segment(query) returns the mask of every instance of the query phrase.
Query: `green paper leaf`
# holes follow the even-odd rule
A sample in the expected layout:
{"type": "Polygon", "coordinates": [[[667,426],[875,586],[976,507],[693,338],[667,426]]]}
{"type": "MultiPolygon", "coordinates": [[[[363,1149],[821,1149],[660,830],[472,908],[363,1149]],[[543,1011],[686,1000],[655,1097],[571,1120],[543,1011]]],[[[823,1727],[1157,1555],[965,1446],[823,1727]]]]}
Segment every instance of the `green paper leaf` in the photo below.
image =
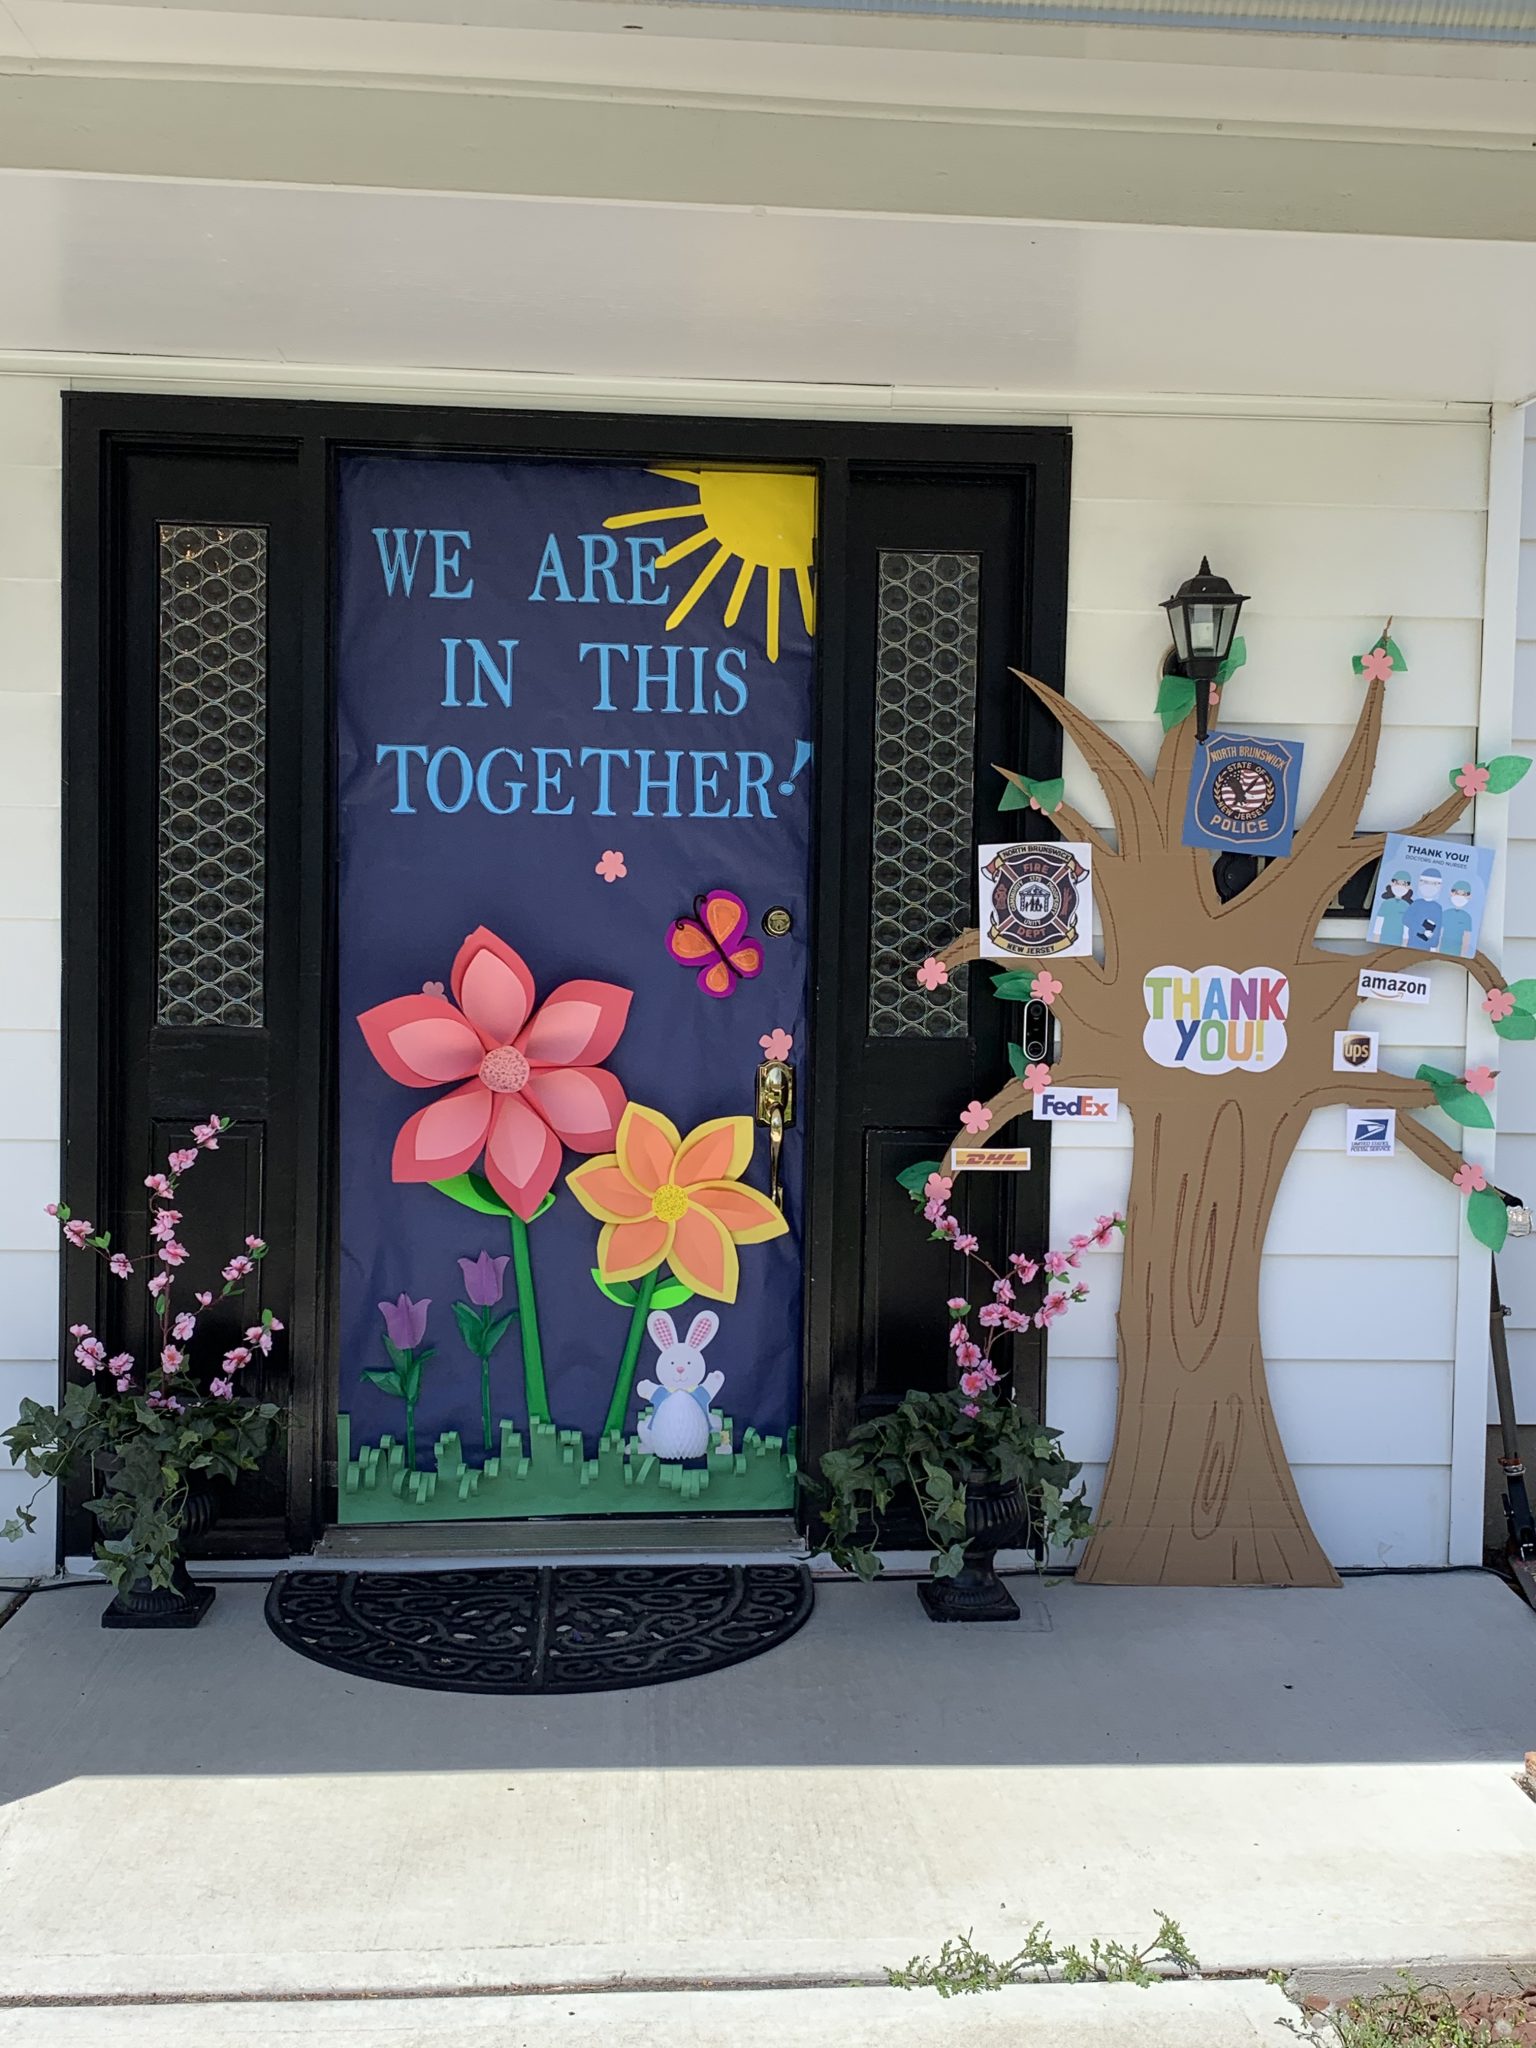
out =
{"type": "Polygon", "coordinates": [[[997,806],[1000,813],[1029,808],[1029,794],[1012,781],[1008,781],[997,806]]]}
{"type": "Polygon", "coordinates": [[[994,974],[993,993],[1002,1000],[1027,1001],[1032,999],[1034,971],[1005,970],[994,974]]]}
{"type": "Polygon", "coordinates": [[[1518,1008],[1507,1017],[1493,1020],[1496,1033],[1503,1038],[1511,1040],[1536,1040],[1536,1016],[1524,1009],[1518,1008]]]}
{"type": "Polygon", "coordinates": [[[1502,794],[1512,789],[1525,777],[1531,765],[1531,757],[1515,754],[1494,756],[1486,765],[1489,772],[1486,794],[1502,794]]]}
{"type": "Polygon", "coordinates": [[[513,1311],[492,1322],[488,1327],[485,1339],[487,1354],[500,1343],[515,1320],[517,1315],[513,1311]]]}
{"type": "Polygon", "coordinates": [[[1160,680],[1156,708],[1165,734],[1193,712],[1195,704],[1195,690],[1193,682],[1187,677],[1165,673],[1160,680]]]}
{"type": "Polygon", "coordinates": [[[430,1182],[432,1187],[464,1206],[481,1213],[504,1216],[509,1216],[513,1213],[482,1174],[467,1172],[448,1179],[430,1182]]]}
{"type": "Polygon", "coordinates": [[[1048,815],[1059,809],[1064,799],[1064,779],[1058,777],[1034,781],[1032,792],[1042,811],[1048,815]]]}
{"type": "Polygon", "coordinates": [[[478,1357],[483,1341],[485,1329],[484,1319],[478,1307],[465,1302],[455,1302],[453,1306],[453,1314],[461,1335],[467,1347],[478,1357]]]}
{"type": "Polygon", "coordinates": [[[1458,1079],[1455,1075],[1427,1064],[1422,1064],[1417,1070],[1415,1078],[1425,1082],[1433,1088],[1437,1095],[1458,1085],[1458,1079]]]}
{"type": "Polygon", "coordinates": [[[1235,637],[1228,655],[1218,668],[1213,679],[1214,686],[1219,687],[1225,684],[1234,673],[1246,663],[1246,643],[1244,637],[1240,635],[1235,637]]]}
{"type": "Polygon", "coordinates": [[[1508,984],[1508,992],[1513,996],[1518,1010],[1536,1013],[1536,979],[1526,978],[1508,984]]]}
{"type": "MultiPolygon", "coordinates": [[[[693,1299],[693,1290],[673,1275],[657,1283],[652,1293],[651,1310],[670,1310],[681,1306],[693,1299]]],[[[632,1282],[606,1282],[596,1267],[590,1269],[593,1281],[604,1295],[621,1307],[633,1308],[638,1298],[638,1290],[632,1282]]]]}
{"type": "Polygon", "coordinates": [[[1419,1067],[1416,1077],[1430,1086],[1435,1094],[1438,1106],[1444,1113],[1463,1126],[1473,1128],[1493,1128],[1493,1117],[1486,1102],[1467,1087],[1460,1078],[1427,1064],[1419,1067]]]}
{"type": "Polygon", "coordinates": [[[1010,1042],[1006,1048],[1011,1071],[1015,1078],[1022,1079],[1029,1063],[1021,1045],[1010,1042]]]}
{"type": "Polygon", "coordinates": [[[1485,1189],[1472,1193],[1467,1204],[1467,1223],[1474,1237],[1496,1255],[1503,1248],[1508,1228],[1508,1212],[1502,1197],[1492,1189],[1485,1189]]]}
{"type": "Polygon", "coordinates": [[[378,1387],[383,1391],[397,1397],[403,1397],[405,1390],[399,1374],[392,1372],[386,1373],[374,1371],[365,1371],[361,1377],[378,1387]]]}
{"type": "Polygon", "coordinates": [[[924,1160],[904,1169],[896,1175],[897,1183],[915,1200],[923,1201],[923,1191],[929,1175],[943,1172],[942,1163],[937,1160],[924,1160]]]}
{"type": "Polygon", "coordinates": [[[407,1355],[401,1348],[397,1347],[386,1333],[382,1340],[385,1350],[397,1371],[402,1370],[407,1362],[407,1355]]]}
{"type": "Polygon", "coordinates": [[[682,1281],[674,1277],[669,1277],[658,1285],[653,1294],[652,1309],[670,1310],[684,1304],[693,1299],[693,1291],[682,1281]]]}
{"type": "Polygon", "coordinates": [[[1389,636],[1384,636],[1376,643],[1392,658],[1395,674],[1407,673],[1407,665],[1397,643],[1389,636]]]}
{"type": "Polygon", "coordinates": [[[622,1307],[633,1307],[638,1297],[636,1287],[630,1282],[610,1282],[605,1280],[598,1268],[593,1266],[590,1273],[594,1283],[605,1297],[622,1307]]]}
{"type": "Polygon", "coordinates": [[[543,1199],[535,1210],[531,1220],[536,1220],[553,1207],[556,1199],[555,1193],[551,1190],[543,1199]]]}

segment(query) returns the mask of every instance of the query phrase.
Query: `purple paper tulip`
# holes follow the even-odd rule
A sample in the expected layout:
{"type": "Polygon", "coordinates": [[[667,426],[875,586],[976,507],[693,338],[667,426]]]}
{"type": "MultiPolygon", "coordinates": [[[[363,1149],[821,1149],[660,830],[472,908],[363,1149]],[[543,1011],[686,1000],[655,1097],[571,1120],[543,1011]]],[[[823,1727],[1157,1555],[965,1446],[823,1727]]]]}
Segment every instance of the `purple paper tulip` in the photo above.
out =
{"type": "Polygon", "coordinates": [[[425,1333],[430,1300],[413,1301],[403,1291],[395,1302],[380,1302],[378,1306],[383,1317],[389,1341],[400,1351],[409,1351],[422,1343],[425,1333]]]}
{"type": "Polygon", "coordinates": [[[508,1254],[493,1258],[483,1250],[476,1259],[461,1257],[458,1261],[463,1275],[465,1288],[470,1304],[487,1308],[500,1302],[503,1295],[504,1273],[509,1261],[508,1254]]]}

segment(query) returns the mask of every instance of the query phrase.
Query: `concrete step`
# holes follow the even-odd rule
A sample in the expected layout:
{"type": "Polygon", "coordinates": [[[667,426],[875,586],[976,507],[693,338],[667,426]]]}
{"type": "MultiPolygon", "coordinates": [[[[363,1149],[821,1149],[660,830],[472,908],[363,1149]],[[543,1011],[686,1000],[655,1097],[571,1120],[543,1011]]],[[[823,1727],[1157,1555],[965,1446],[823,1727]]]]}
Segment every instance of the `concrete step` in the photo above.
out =
{"type": "Polygon", "coordinates": [[[1293,2010],[1278,1990],[1258,1980],[1132,1986],[1041,1984],[942,2000],[935,1992],[867,1988],[651,1992],[444,1998],[77,2006],[0,2010],[0,2048],[243,2048],[592,2048],[825,2048],[934,2048],[934,2044],[965,2043],[967,2048],[1257,2048],[1275,2048],[1285,2040],[1276,2023],[1293,2010]]]}

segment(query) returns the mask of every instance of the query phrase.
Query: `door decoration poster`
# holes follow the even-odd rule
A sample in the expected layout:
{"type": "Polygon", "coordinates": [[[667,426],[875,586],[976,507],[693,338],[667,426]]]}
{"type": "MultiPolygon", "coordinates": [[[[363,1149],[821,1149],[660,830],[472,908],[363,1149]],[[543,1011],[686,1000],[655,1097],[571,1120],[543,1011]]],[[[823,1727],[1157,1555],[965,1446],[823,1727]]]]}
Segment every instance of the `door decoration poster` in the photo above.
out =
{"type": "Polygon", "coordinates": [[[1387,836],[1370,909],[1369,935],[1373,943],[1470,960],[1476,953],[1483,909],[1492,868],[1493,850],[1447,839],[1420,838],[1394,833],[1387,836]]]}
{"type": "Polygon", "coordinates": [[[1303,753],[1301,743],[1234,733],[1218,733],[1198,752],[1190,779],[1182,837],[1184,845],[1221,851],[1243,851],[1277,857],[1289,854],[1296,826],[1296,803],[1303,753]]]}
{"type": "Polygon", "coordinates": [[[768,1137],[753,1121],[754,1079],[766,1052],[798,1067],[805,1060],[815,479],[783,473],[372,455],[346,457],[339,476],[338,717],[341,1202],[339,1513],[341,1521],[785,1510],[793,1503],[800,1376],[802,1130],[784,1133],[780,1208],[769,1195],[768,1137]],[[757,905],[788,914],[788,935],[762,946],[757,905]]]}
{"type": "Polygon", "coordinates": [[[1084,842],[1060,841],[981,845],[977,854],[981,958],[1008,960],[1078,956],[1092,953],[1092,846],[1084,842]]]}

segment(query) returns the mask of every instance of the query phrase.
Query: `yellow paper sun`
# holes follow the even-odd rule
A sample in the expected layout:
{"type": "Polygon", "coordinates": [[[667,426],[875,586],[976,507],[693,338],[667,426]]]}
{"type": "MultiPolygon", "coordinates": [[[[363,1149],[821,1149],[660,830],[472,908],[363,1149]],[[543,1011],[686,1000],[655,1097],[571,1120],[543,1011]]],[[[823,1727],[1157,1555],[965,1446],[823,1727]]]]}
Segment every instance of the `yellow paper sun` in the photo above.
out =
{"type": "Polygon", "coordinates": [[[777,662],[780,642],[781,576],[793,575],[807,634],[813,630],[812,570],[816,511],[816,478],[808,476],[723,469],[692,470],[658,469],[651,473],[697,487],[697,502],[617,515],[603,522],[611,530],[682,519],[700,519],[702,527],[657,557],[656,568],[665,570],[712,543],[714,551],[664,622],[669,631],[685,620],[728,560],[739,565],[723,618],[727,627],[735,626],[757,570],[766,576],[766,642],[769,661],[777,662]]]}

